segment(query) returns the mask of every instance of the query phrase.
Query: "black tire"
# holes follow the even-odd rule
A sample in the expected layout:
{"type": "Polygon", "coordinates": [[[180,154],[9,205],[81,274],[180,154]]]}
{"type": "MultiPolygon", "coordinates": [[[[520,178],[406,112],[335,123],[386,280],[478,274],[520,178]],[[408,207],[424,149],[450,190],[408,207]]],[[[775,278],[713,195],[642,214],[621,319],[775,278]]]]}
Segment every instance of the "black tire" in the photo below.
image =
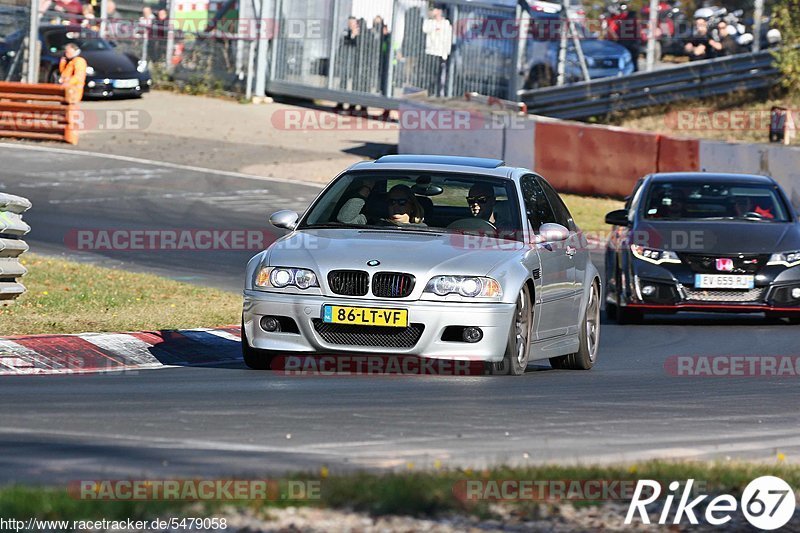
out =
{"type": "Polygon", "coordinates": [[[618,324],[623,325],[641,324],[643,321],[643,316],[642,312],[638,310],[625,307],[619,307],[616,312],[616,319],[618,324]]]}
{"type": "Polygon", "coordinates": [[[270,351],[262,350],[251,347],[247,338],[244,326],[242,323],[241,334],[241,343],[243,359],[245,363],[250,369],[257,370],[269,370],[273,355],[270,351]]]}
{"type": "Polygon", "coordinates": [[[605,310],[607,318],[611,320],[617,321],[618,312],[618,308],[617,304],[607,302],[605,310]]]}
{"type": "Polygon", "coordinates": [[[623,300],[621,278],[618,273],[616,280],[617,305],[613,311],[615,320],[621,325],[638,324],[642,322],[643,316],[640,311],[622,306],[621,304],[623,300]]]}
{"type": "Polygon", "coordinates": [[[765,317],[768,319],[774,319],[778,320],[783,319],[784,322],[790,325],[795,325],[800,324],[800,315],[783,315],[775,313],[771,313],[767,312],[765,317]]]}
{"type": "Polygon", "coordinates": [[[589,299],[581,321],[579,335],[579,348],[578,352],[564,356],[550,358],[551,366],[556,369],[581,370],[590,370],[596,362],[600,330],[600,300],[598,283],[594,282],[590,292],[589,299]]]}
{"type": "Polygon", "coordinates": [[[503,360],[489,365],[491,375],[513,375],[518,376],[524,374],[528,365],[530,345],[530,334],[532,330],[533,320],[530,292],[526,283],[518,295],[515,315],[510,325],[508,340],[503,360]]]}

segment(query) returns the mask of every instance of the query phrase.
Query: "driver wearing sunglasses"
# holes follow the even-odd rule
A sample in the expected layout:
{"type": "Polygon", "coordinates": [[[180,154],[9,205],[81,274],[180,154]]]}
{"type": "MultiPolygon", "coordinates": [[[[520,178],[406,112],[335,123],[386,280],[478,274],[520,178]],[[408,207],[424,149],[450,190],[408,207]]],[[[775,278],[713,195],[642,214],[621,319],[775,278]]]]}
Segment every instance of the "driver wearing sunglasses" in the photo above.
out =
{"type": "Polygon", "coordinates": [[[493,185],[485,183],[476,183],[470,189],[466,199],[471,215],[475,217],[481,218],[493,224],[496,224],[494,209],[496,202],[496,198],[493,185]]]}

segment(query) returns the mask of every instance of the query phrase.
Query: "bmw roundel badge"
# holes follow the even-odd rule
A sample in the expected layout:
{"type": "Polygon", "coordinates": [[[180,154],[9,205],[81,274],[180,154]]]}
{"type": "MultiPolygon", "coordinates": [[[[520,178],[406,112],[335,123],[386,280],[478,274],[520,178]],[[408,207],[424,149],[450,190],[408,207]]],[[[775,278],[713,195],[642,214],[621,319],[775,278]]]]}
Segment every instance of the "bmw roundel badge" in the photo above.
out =
{"type": "Polygon", "coordinates": [[[380,261],[376,260],[370,260],[365,263],[369,266],[378,266],[380,263],[380,261]]]}

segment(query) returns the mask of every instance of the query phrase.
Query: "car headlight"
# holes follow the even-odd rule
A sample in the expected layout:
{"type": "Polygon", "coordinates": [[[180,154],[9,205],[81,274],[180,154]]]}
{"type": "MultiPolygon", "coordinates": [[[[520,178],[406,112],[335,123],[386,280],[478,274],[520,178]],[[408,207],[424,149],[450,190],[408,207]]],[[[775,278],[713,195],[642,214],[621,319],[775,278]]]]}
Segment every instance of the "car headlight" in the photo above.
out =
{"type": "Polygon", "coordinates": [[[586,61],[587,67],[594,67],[596,66],[596,62],[595,58],[588,56],[584,56],[586,61]]]}
{"type": "Polygon", "coordinates": [[[137,71],[141,73],[143,73],[147,68],[147,61],[145,60],[139,60],[137,66],[137,71]]]}
{"type": "Polygon", "coordinates": [[[424,292],[434,293],[438,296],[445,296],[449,294],[458,294],[465,297],[497,297],[502,296],[502,290],[498,282],[492,278],[484,277],[462,276],[437,276],[429,280],[427,284],[424,292]]]}
{"type": "Polygon", "coordinates": [[[316,275],[313,271],[307,269],[284,267],[262,267],[257,274],[254,283],[256,287],[263,288],[284,288],[292,286],[302,289],[306,289],[312,287],[319,287],[316,275]]]}
{"type": "Polygon", "coordinates": [[[90,76],[94,75],[95,74],[95,70],[93,67],[89,66],[87,66],[86,70],[86,74],[90,76]]]}
{"type": "Polygon", "coordinates": [[[772,254],[767,264],[770,265],[782,265],[788,267],[792,267],[800,264],[800,251],[795,251],[793,252],[789,252],[774,254],[772,254]]]}
{"type": "Polygon", "coordinates": [[[631,251],[636,258],[655,264],[670,263],[682,263],[676,253],[672,251],[649,248],[634,244],[631,244],[631,251]]]}

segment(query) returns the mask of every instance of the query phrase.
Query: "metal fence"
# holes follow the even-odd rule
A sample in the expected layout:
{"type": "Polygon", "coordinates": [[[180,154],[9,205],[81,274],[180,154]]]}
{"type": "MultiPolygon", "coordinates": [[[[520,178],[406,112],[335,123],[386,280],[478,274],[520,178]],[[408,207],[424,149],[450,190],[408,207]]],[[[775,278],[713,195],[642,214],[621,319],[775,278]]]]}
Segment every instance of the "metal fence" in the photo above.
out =
{"type": "Polygon", "coordinates": [[[453,3],[431,10],[426,0],[377,0],[357,10],[355,1],[348,11],[340,3],[327,0],[276,0],[275,9],[278,31],[271,57],[273,66],[267,87],[270,93],[315,97],[363,105],[396,106],[392,100],[409,91],[425,91],[432,96],[448,97],[474,91],[503,98],[513,96],[516,49],[516,40],[471,38],[466,30],[478,19],[489,17],[512,19],[517,15],[515,9],[476,6],[469,2],[453,3]]]}
{"type": "Polygon", "coordinates": [[[774,86],[780,79],[780,71],[776,68],[771,51],[764,51],[690,63],[658,71],[641,73],[619,78],[608,78],[565,86],[518,92],[519,99],[527,105],[529,112],[561,119],[577,119],[675,102],[681,100],[696,99],[774,86]]]}
{"type": "Polygon", "coordinates": [[[28,250],[28,246],[22,239],[31,229],[22,219],[22,214],[31,207],[30,201],[22,197],[0,193],[0,306],[9,305],[26,291],[19,279],[26,274],[27,270],[20,262],[19,257],[28,250]]]}

